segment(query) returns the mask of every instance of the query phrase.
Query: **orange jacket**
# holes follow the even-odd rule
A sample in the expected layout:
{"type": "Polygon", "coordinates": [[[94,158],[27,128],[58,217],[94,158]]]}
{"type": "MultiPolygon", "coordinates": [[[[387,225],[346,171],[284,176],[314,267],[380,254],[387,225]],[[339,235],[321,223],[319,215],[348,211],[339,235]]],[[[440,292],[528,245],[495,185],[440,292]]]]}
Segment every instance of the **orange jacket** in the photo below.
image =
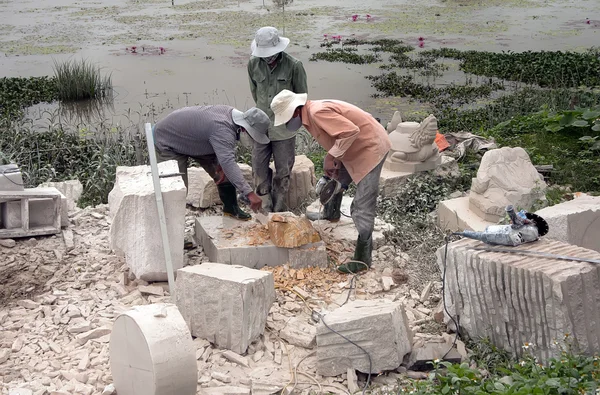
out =
{"type": "Polygon", "coordinates": [[[308,100],[302,108],[301,116],[303,125],[308,131],[329,154],[341,160],[353,180],[357,184],[373,169],[377,166],[390,150],[391,142],[385,129],[372,115],[353,105],[342,101],[328,100],[308,100]]]}

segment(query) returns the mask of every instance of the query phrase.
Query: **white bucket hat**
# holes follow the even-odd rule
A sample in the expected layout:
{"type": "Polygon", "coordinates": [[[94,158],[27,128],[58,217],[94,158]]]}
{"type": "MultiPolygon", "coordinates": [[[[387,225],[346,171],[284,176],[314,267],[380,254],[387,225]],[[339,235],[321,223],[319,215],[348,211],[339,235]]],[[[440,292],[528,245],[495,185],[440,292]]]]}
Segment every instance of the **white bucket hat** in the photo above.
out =
{"type": "Polygon", "coordinates": [[[292,117],[294,112],[297,107],[305,105],[307,100],[307,93],[296,94],[288,90],[283,90],[274,97],[271,103],[271,108],[275,115],[274,126],[278,126],[287,123],[292,117]]]}
{"type": "Polygon", "coordinates": [[[233,109],[232,114],[232,118],[235,124],[244,128],[252,138],[254,140],[260,144],[268,144],[270,140],[267,135],[267,132],[270,125],[270,120],[266,113],[255,107],[254,107],[244,112],[242,112],[236,109],[233,109]]]}
{"type": "Polygon", "coordinates": [[[262,27],[257,32],[251,46],[252,56],[263,58],[272,56],[285,50],[291,41],[288,38],[280,37],[278,30],[273,27],[262,27]]]}

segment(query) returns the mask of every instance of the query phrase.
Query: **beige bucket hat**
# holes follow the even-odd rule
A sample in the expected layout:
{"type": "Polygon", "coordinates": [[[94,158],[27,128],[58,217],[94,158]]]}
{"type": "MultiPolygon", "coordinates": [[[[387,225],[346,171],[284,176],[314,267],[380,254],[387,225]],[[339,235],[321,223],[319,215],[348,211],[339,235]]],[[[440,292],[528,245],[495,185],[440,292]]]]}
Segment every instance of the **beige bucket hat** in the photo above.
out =
{"type": "Polygon", "coordinates": [[[287,123],[292,117],[294,112],[297,107],[305,105],[307,101],[307,93],[296,94],[288,90],[283,90],[274,97],[271,103],[271,108],[275,115],[274,126],[278,126],[287,123]]]}
{"type": "Polygon", "coordinates": [[[263,58],[272,56],[285,50],[291,41],[289,39],[281,36],[276,28],[267,26],[269,27],[263,27],[258,30],[251,45],[252,56],[263,58]]]}

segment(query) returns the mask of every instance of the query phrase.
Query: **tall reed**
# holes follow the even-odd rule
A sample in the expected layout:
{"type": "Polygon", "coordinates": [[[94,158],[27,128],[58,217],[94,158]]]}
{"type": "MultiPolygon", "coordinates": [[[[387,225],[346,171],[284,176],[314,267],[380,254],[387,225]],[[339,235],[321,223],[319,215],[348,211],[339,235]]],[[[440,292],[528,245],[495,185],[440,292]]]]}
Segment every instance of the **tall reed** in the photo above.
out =
{"type": "Polygon", "coordinates": [[[54,70],[59,100],[64,101],[72,101],[90,99],[101,99],[110,98],[112,94],[112,74],[104,75],[103,76],[99,67],[86,60],[68,60],[62,63],[54,60],[54,70]]]}

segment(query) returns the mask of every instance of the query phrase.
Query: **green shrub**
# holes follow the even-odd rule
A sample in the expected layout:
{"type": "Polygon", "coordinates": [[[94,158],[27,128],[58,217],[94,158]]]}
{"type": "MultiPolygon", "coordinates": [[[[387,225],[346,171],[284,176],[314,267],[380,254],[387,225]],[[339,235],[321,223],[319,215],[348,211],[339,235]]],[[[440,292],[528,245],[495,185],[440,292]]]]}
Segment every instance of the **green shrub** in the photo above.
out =
{"type": "Polygon", "coordinates": [[[10,78],[4,77],[0,79],[0,119],[10,118],[15,119],[21,117],[23,108],[42,102],[51,102],[58,99],[58,95],[55,78],[49,77],[38,77],[22,78],[16,77],[10,78]]]}
{"type": "MultiPolygon", "coordinates": [[[[453,364],[445,362],[434,361],[434,370],[428,380],[411,382],[406,385],[401,385],[399,392],[423,395],[428,394],[441,394],[482,395],[487,394],[510,395],[518,395],[541,394],[548,395],[569,394],[597,394],[600,389],[600,358],[596,356],[592,357],[574,354],[568,344],[561,347],[559,358],[553,358],[545,365],[541,364],[531,353],[532,344],[527,343],[523,345],[525,354],[521,361],[515,361],[511,362],[501,361],[496,372],[489,375],[485,374],[479,369],[470,367],[469,363],[453,364]]],[[[555,346],[560,347],[557,341],[555,346]]]]}

